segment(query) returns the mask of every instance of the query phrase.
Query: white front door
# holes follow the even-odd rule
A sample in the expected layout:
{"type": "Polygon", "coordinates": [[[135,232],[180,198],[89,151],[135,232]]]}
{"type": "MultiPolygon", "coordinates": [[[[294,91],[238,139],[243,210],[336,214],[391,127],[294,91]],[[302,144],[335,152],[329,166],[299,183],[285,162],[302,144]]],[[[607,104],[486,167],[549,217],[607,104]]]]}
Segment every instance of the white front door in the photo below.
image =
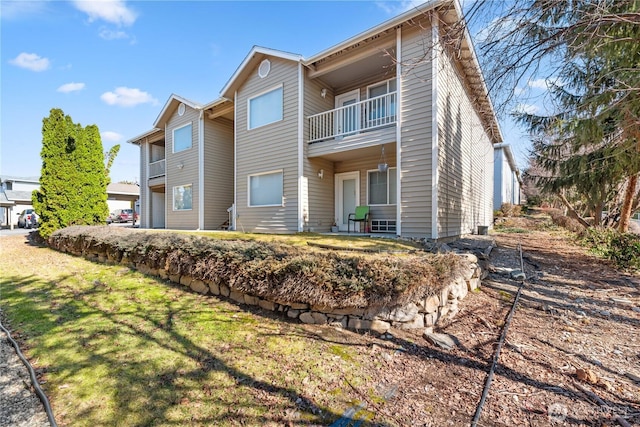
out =
{"type": "Polygon", "coordinates": [[[357,104],[360,100],[360,93],[358,89],[346,93],[335,96],[335,108],[338,109],[335,122],[336,126],[336,136],[346,136],[354,133],[358,131],[360,127],[360,112],[359,107],[357,104]]]}
{"type": "Polygon", "coordinates": [[[340,173],[335,175],[335,181],[336,185],[335,198],[336,196],[335,205],[336,209],[335,213],[336,219],[336,223],[340,231],[347,231],[348,227],[348,215],[351,213],[355,213],[355,208],[358,204],[359,198],[359,172],[354,172],[340,173]]]}

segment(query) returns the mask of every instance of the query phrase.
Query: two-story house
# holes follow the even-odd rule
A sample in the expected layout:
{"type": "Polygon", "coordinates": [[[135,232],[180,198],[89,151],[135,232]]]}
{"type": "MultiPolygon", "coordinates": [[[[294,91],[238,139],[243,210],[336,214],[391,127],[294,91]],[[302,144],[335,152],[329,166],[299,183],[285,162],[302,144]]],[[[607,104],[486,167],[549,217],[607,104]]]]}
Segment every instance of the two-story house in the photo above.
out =
{"type": "Polygon", "coordinates": [[[289,233],[304,231],[328,232],[334,224],[346,232],[349,214],[362,204],[370,207],[370,232],[440,239],[457,237],[492,223],[493,193],[493,144],[501,142],[501,135],[471,42],[465,31],[456,43],[449,43],[450,28],[462,18],[457,0],[432,0],[309,58],[268,48],[254,47],[222,90],[220,98],[204,106],[172,95],[151,130],[128,141],[141,146],[141,188],[142,228],[220,229],[230,218],[230,228],[248,232],[289,233]]]}

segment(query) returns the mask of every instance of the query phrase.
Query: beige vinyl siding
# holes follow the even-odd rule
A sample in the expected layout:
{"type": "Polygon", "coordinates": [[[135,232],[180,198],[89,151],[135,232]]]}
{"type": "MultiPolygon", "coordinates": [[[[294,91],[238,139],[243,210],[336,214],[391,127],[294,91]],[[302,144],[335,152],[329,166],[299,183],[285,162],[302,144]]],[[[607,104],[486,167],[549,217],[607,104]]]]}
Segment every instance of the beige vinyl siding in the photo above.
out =
{"type": "Polygon", "coordinates": [[[334,162],[321,158],[308,159],[309,147],[307,142],[309,138],[309,127],[306,118],[314,114],[334,109],[334,97],[331,89],[317,80],[310,80],[306,79],[304,85],[304,134],[303,163],[304,175],[308,178],[309,212],[307,227],[308,231],[323,232],[329,232],[335,218],[334,197],[335,186],[334,181],[334,162]],[[320,93],[323,88],[328,90],[325,99],[321,97],[320,93]],[[323,169],[323,179],[319,178],[317,173],[323,169]]]}
{"type": "Polygon", "coordinates": [[[431,201],[432,197],[432,83],[430,55],[428,51],[430,32],[428,23],[422,23],[424,29],[420,30],[417,26],[405,26],[402,30],[402,62],[409,64],[422,59],[414,67],[405,66],[402,75],[400,106],[402,119],[401,138],[401,192],[400,192],[402,235],[416,237],[431,237],[432,205],[431,201]]]}
{"type": "Polygon", "coordinates": [[[449,55],[440,51],[438,59],[438,119],[439,153],[438,224],[439,238],[450,238],[475,232],[477,225],[489,225],[492,212],[493,147],[460,76],[462,75],[449,55]]]}
{"type": "Polygon", "coordinates": [[[271,69],[267,77],[261,79],[257,74],[257,66],[237,92],[235,129],[236,133],[236,205],[237,213],[236,226],[238,230],[250,232],[297,232],[298,226],[298,63],[270,56],[271,69]],[[248,207],[248,176],[276,170],[283,170],[283,193],[284,205],[276,207],[248,207]],[[248,99],[280,85],[283,87],[283,120],[247,131],[248,99]]]}
{"type": "Polygon", "coordinates": [[[204,126],[204,229],[217,229],[229,219],[227,210],[233,203],[233,157],[234,153],[233,146],[233,122],[223,118],[217,118],[213,120],[205,120],[204,126]]]}
{"type": "Polygon", "coordinates": [[[199,201],[198,170],[198,150],[199,112],[187,106],[183,116],[179,116],[176,111],[167,122],[165,139],[166,145],[166,227],[170,229],[198,229],[198,205],[199,201]],[[192,184],[192,210],[173,211],[173,187],[187,185],[192,184]],[[173,153],[173,129],[183,126],[190,122],[192,126],[192,147],[177,153],[173,153]],[[183,167],[179,168],[180,163],[183,167]]]}
{"type": "MultiPolygon", "coordinates": [[[[358,171],[359,175],[359,185],[360,199],[358,205],[367,205],[368,183],[368,171],[377,169],[380,158],[377,154],[376,156],[369,156],[347,161],[335,162],[335,173],[341,173],[358,171]]],[[[375,205],[370,207],[370,214],[373,219],[396,219],[396,205],[375,205]]],[[[389,152],[386,156],[389,167],[396,167],[396,162],[395,145],[393,146],[386,146],[389,152]]],[[[332,201],[332,207],[336,202],[332,201]]]]}

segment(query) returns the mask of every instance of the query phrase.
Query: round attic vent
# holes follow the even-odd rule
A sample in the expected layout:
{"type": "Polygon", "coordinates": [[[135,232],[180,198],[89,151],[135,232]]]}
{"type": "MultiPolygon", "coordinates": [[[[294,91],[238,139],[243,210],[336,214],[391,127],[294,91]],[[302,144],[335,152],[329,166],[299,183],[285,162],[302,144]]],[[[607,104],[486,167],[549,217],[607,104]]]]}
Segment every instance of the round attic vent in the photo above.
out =
{"type": "Polygon", "coordinates": [[[261,62],[261,63],[258,70],[258,74],[260,78],[264,78],[269,74],[270,70],[270,62],[267,58],[261,62]]]}
{"type": "Polygon", "coordinates": [[[185,104],[183,103],[181,103],[178,108],[178,115],[182,117],[185,112],[185,104]]]}

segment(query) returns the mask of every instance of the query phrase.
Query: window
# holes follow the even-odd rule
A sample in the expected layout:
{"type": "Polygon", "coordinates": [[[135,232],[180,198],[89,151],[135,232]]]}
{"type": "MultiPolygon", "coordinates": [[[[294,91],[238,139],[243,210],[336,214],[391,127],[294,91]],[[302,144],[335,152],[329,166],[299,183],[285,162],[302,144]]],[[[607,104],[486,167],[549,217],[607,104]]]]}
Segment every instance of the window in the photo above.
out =
{"type": "Polygon", "coordinates": [[[248,206],[282,206],[283,202],[283,172],[281,169],[280,171],[270,172],[262,174],[252,175],[248,176],[249,186],[249,195],[248,206]]]}
{"type": "Polygon", "coordinates": [[[397,89],[397,84],[396,79],[392,79],[368,87],[368,104],[369,120],[375,122],[374,124],[384,124],[391,120],[395,120],[396,110],[396,98],[395,93],[397,89]],[[386,95],[389,94],[394,94],[387,97],[382,95],[386,95]],[[385,121],[380,119],[389,119],[385,121]]]}
{"type": "Polygon", "coordinates": [[[282,86],[252,98],[248,99],[248,129],[252,129],[272,123],[283,119],[283,87],[282,86]]]}
{"type": "Polygon", "coordinates": [[[368,171],[368,205],[392,205],[396,204],[397,198],[397,168],[389,168],[384,173],[377,170],[368,171]]]}
{"type": "Polygon", "coordinates": [[[173,211],[184,210],[192,210],[192,185],[188,184],[190,185],[178,186],[173,187],[173,211]]]}
{"type": "Polygon", "coordinates": [[[173,151],[174,153],[189,149],[192,147],[192,124],[190,123],[181,127],[173,129],[173,151]]]}

